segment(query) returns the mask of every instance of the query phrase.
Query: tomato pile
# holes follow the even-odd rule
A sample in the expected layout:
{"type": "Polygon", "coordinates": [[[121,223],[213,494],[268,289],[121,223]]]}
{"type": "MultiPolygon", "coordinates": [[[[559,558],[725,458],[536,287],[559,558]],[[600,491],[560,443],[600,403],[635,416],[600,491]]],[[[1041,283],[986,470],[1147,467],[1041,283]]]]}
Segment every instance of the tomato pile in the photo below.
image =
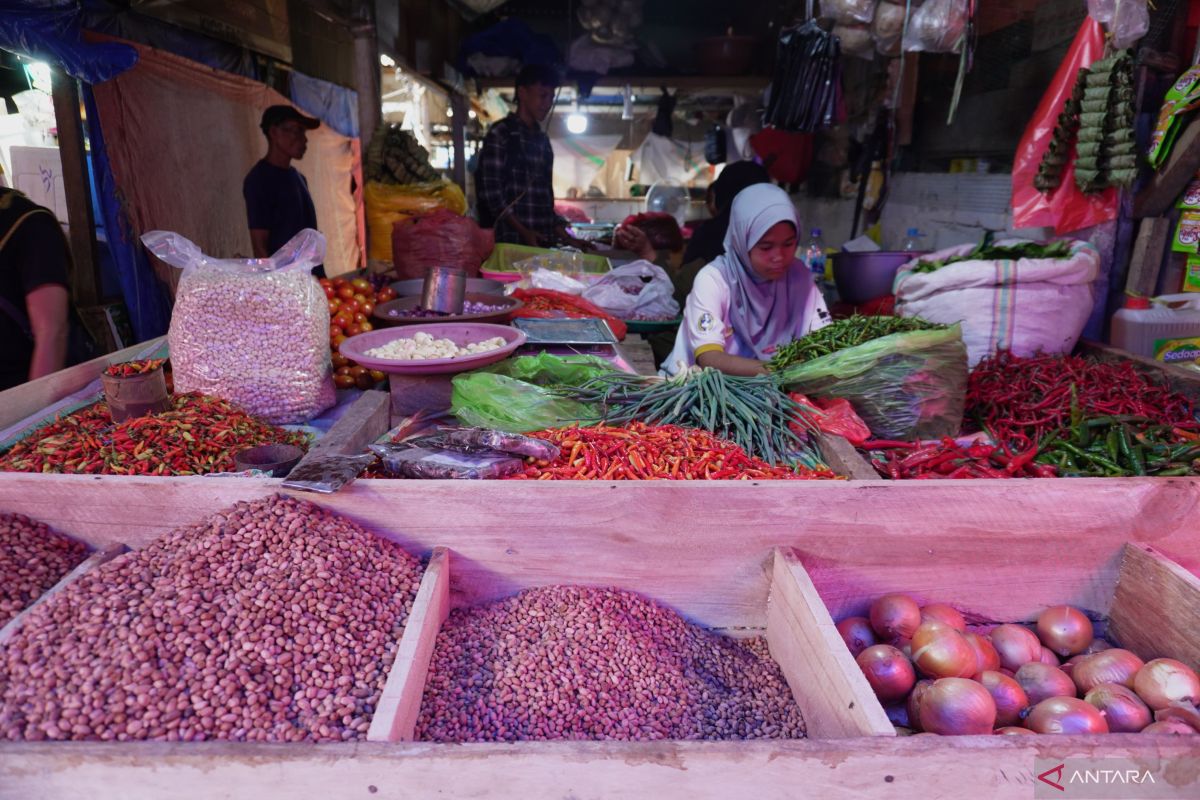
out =
{"type": "Polygon", "coordinates": [[[339,388],[350,388],[369,389],[386,378],[385,373],[360,366],[339,353],[339,346],[349,337],[373,330],[371,316],[377,304],[396,299],[396,292],[388,285],[376,290],[368,279],[361,277],[348,278],[340,277],[331,279],[323,278],[319,281],[329,302],[330,319],[330,339],[335,385],[339,388]]]}

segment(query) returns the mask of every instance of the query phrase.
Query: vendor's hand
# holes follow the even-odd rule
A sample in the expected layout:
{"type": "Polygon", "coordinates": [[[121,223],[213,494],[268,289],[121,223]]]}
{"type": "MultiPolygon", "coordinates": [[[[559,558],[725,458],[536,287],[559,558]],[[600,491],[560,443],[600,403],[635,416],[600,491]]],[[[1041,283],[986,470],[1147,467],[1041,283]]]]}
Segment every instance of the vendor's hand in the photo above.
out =
{"type": "Polygon", "coordinates": [[[535,231],[529,228],[522,228],[519,232],[522,241],[525,245],[536,248],[541,247],[541,238],[535,231]]]}
{"type": "Polygon", "coordinates": [[[647,261],[653,261],[657,255],[649,240],[648,236],[640,229],[634,226],[622,226],[617,228],[614,234],[614,247],[629,251],[647,261]]]}

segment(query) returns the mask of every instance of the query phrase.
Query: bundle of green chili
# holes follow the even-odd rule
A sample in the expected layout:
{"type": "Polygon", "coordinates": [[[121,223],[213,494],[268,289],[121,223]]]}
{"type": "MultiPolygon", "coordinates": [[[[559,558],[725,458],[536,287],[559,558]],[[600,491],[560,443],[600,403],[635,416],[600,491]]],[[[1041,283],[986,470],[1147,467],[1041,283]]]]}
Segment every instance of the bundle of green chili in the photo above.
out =
{"type": "Polygon", "coordinates": [[[243,449],[268,444],[307,445],[307,435],[282,429],[250,416],[225,400],[196,394],[174,395],[172,410],[135,418],[114,425],[106,405],[101,402],[62,417],[41,428],[0,456],[0,471],[126,475],[194,475],[235,470],[233,455],[243,449]]]}
{"type": "Polygon", "coordinates": [[[1024,451],[1075,427],[1072,423],[1084,418],[1123,416],[1143,418],[1152,424],[1167,425],[1189,430],[1199,430],[1191,402],[1185,397],[1149,379],[1137,370],[1131,362],[1103,363],[1077,356],[1044,355],[1025,358],[1001,351],[977,365],[968,379],[967,413],[999,443],[1024,451]]]}
{"type": "Polygon", "coordinates": [[[1168,424],[1156,424],[1148,418],[1132,416],[1109,416],[1087,419],[1076,413],[1070,428],[1042,444],[1036,456],[1037,463],[1054,467],[1065,477],[1183,476],[1193,474],[1200,455],[1200,435],[1168,424]]]}
{"type": "Polygon", "coordinates": [[[792,365],[805,363],[827,355],[893,334],[930,330],[945,330],[947,326],[935,324],[916,318],[856,315],[836,322],[779,347],[767,365],[767,369],[772,372],[781,371],[792,365]]]}
{"type": "Polygon", "coordinates": [[[789,424],[802,417],[796,412],[803,410],[806,416],[822,413],[816,409],[804,408],[779,390],[772,378],[765,376],[752,378],[732,376],[711,368],[687,370],[670,379],[649,378],[623,373],[599,376],[578,389],[569,390],[571,396],[600,410],[599,421],[616,426],[638,421],[654,425],[675,425],[706,430],[743,448],[747,453],[773,464],[796,460],[811,465],[820,462],[811,445],[789,428],[789,424]]]}

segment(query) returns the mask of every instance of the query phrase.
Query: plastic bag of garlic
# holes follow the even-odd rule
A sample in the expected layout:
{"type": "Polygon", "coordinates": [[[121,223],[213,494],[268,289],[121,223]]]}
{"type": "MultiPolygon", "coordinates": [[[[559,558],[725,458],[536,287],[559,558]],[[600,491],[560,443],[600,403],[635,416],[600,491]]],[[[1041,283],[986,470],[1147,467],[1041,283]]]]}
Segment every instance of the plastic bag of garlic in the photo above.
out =
{"type": "Polygon", "coordinates": [[[328,330],[329,318],[327,298],[311,269],[324,261],[325,239],[317,230],[304,229],[268,259],[222,259],[207,257],[193,242],[173,232],[153,231],[142,236],[143,244],[159,259],[182,270],[167,339],[177,392],[198,392],[221,397],[276,425],[307,421],[335,403],[328,330]]]}

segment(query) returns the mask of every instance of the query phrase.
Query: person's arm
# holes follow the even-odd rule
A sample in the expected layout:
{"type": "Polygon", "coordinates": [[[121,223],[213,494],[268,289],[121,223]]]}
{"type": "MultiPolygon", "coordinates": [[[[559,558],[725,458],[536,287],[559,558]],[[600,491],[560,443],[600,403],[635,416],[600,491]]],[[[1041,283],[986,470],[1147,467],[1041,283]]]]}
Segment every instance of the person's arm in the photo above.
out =
{"type": "Polygon", "coordinates": [[[711,367],[727,374],[736,376],[751,377],[768,374],[764,362],[754,359],[737,356],[726,353],[721,349],[699,351],[696,357],[696,363],[702,367],[711,367]]]}
{"type": "Polygon", "coordinates": [[[65,366],[67,350],[69,324],[68,317],[69,299],[66,287],[59,284],[44,284],[29,291],[25,296],[26,308],[34,341],[34,347],[30,365],[29,380],[36,379],[60,370],[65,366]]]}
{"type": "Polygon", "coordinates": [[[614,237],[614,246],[630,252],[644,260],[654,262],[657,254],[644,231],[632,225],[622,225],[615,230],[614,237]]]}
{"type": "Polygon", "coordinates": [[[269,231],[264,229],[250,228],[250,236],[252,244],[252,253],[254,258],[264,259],[269,258],[271,254],[268,249],[269,231]]]}

